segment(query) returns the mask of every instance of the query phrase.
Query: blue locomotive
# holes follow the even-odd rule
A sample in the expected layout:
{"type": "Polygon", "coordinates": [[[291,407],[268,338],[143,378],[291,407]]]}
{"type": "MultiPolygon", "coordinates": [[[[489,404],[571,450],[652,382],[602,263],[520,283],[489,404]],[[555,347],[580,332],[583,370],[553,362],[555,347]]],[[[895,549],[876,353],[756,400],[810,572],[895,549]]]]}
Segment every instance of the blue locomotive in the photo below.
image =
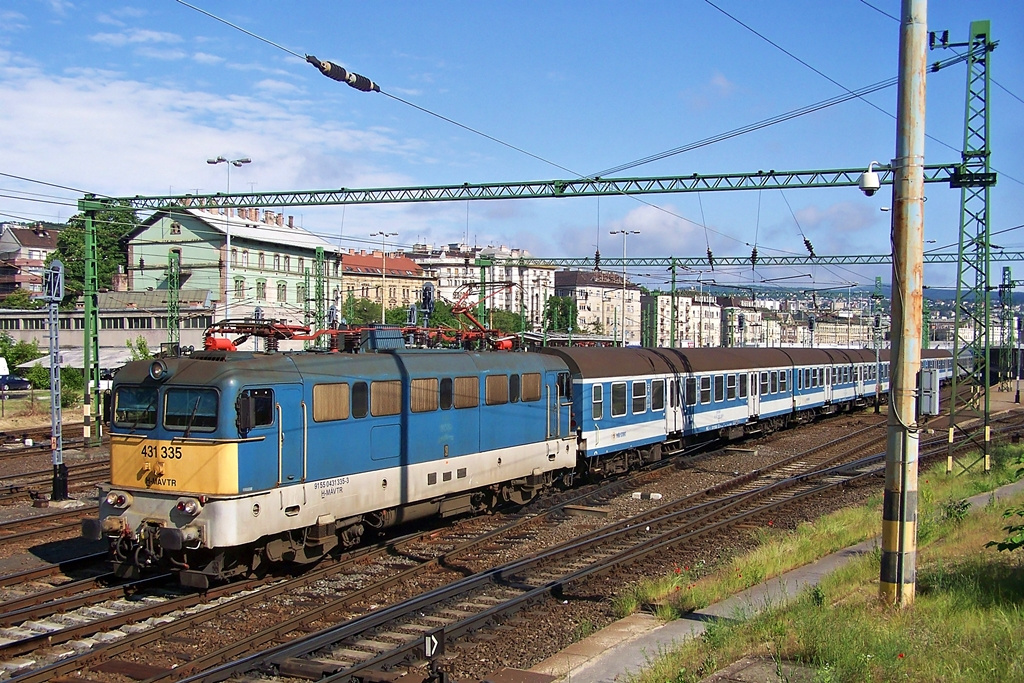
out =
{"type": "MultiPolygon", "coordinates": [[[[204,588],[214,581],[256,574],[280,562],[313,563],[334,549],[355,546],[367,533],[426,516],[446,517],[489,510],[505,503],[524,504],[551,486],[569,486],[578,476],[607,476],[662,457],[696,440],[737,437],[862,404],[888,389],[888,356],[862,350],[757,349],[548,348],[539,353],[478,352],[400,349],[365,353],[202,351],[187,357],[131,362],[115,376],[111,417],[111,482],[101,488],[99,517],[83,521],[84,537],[109,540],[115,572],[130,578],[147,569],[176,570],[183,584],[204,588]]],[[[948,353],[931,351],[922,363],[949,379],[953,362],[948,353]]]]}

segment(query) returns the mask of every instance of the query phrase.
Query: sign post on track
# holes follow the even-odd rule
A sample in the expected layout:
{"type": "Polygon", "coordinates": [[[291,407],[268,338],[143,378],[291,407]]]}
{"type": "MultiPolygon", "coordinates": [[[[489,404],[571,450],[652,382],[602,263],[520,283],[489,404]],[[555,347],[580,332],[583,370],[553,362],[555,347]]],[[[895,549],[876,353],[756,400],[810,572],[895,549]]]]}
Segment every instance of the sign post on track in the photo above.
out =
{"type": "Polygon", "coordinates": [[[62,443],[62,429],[59,328],[58,307],[64,296],[64,273],[62,261],[54,260],[44,274],[44,294],[42,298],[47,303],[48,315],[50,366],[51,420],[51,445],[53,473],[51,500],[66,500],[68,496],[68,470],[63,460],[62,443]]]}

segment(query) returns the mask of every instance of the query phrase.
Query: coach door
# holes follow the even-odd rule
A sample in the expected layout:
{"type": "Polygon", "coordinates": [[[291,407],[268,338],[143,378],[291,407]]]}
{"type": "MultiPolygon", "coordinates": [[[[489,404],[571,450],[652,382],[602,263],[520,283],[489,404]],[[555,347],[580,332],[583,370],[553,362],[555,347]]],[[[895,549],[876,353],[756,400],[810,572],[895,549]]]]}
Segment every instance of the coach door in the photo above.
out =
{"type": "Polygon", "coordinates": [[[667,381],[667,392],[668,390],[666,417],[666,427],[667,433],[674,433],[682,430],[682,403],[681,396],[682,382],[680,377],[677,375],[667,381]]]}
{"type": "Polygon", "coordinates": [[[821,369],[822,374],[823,372],[823,388],[824,400],[827,405],[833,401],[833,383],[835,376],[835,368],[828,366],[821,369]]]}
{"type": "Polygon", "coordinates": [[[570,419],[572,402],[572,381],[568,372],[559,372],[554,387],[549,384],[544,385],[548,395],[547,399],[548,407],[548,438],[565,438],[571,435],[570,419]]]}
{"type": "Polygon", "coordinates": [[[750,417],[755,417],[760,415],[760,387],[758,379],[758,373],[752,372],[748,374],[748,413],[750,417]]]}

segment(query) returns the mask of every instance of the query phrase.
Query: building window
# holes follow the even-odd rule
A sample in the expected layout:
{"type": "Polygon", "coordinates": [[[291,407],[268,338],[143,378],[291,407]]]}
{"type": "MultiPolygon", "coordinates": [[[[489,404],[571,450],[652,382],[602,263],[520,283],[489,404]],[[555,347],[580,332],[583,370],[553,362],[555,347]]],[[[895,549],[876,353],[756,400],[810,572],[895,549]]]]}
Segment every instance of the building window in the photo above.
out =
{"type": "Polygon", "coordinates": [[[256,284],[256,299],[261,301],[266,299],[266,282],[263,280],[258,280],[256,284]]]}
{"type": "Polygon", "coordinates": [[[274,270],[279,272],[281,263],[281,258],[280,254],[274,254],[273,260],[274,264],[274,270]]]}
{"type": "Polygon", "coordinates": [[[285,257],[284,255],[284,270],[286,271],[290,271],[290,256],[286,255],[285,257]]]}
{"type": "Polygon", "coordinates": [[[170,234],[175,235],[181,235],[181,224],[176,221],[172,221],[170,225],[170,234]]]}
{"type": "Polygon", "coordinates": [[[128,329],[150,329],[153,327],[152,322],[152,318],[148,317],[131,317],[127,319],[128,323],[128,329]]]}
{"type": "Polygon", "coordinates": [[[301,275],[304,271],[304,258],[299,256],[298,261],[298,271],[301,275]]]}
{"type": "Polygon", "coordinates": [[[296,295],[298,303],[304,303],[307,297],[306,294],[306,289],[304,284],[298,284],[296,287],[296,295]]]}
{"type": "Polygon", "coordinates": [[[287,285],[283,282],[279,282],[277,285],[277,301],[284,304],[287,300],[287,285]]]}
{"type": "Polygon", "coordinates": [[[244,278],[234,278],[234,296],[236,299],[240,299],[244,298],[245,294],[245,282],[244,278]]]}
{"type": "Polygon", "coordinates": [[[258,253],[258,268],[262,271],[265,267],[265,255],[262,251],[258,253]]]}
{"type": "Polygon", "coordinates": [[[242,255],[242,268],[248,268],[249,264],[249,254],[247,250],[243,250],[242,255]]]}
{"type": "Polygon", "coordinates": [[[122,317],[102,317],[100,320],[101,326],[100,324],[101,329],[125,329],[125,319],[122,317]]]}
{"type": "Polygon", "coordinates": [[[236,248],[232,248],[231,253],[231,263],[232,267],[237,267],[239,263],[238,256],[238,251],[236,248]]]}

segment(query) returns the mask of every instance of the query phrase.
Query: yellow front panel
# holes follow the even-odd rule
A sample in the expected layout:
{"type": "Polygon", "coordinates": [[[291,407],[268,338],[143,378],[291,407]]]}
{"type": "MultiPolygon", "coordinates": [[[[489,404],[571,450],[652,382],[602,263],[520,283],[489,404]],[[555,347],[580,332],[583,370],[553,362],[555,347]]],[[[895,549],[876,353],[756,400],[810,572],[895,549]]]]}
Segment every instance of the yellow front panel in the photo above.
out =
{"type": "Polygon", "coordinates": [[[151,440],[133,436],[112,434],[111,439],[111,483],[116,488],[141,488],[158,491],[215,495],[238,493],[238,443],[213,442],[206,444],[191,439],[184,443],[167,440],[151,440]]]}

